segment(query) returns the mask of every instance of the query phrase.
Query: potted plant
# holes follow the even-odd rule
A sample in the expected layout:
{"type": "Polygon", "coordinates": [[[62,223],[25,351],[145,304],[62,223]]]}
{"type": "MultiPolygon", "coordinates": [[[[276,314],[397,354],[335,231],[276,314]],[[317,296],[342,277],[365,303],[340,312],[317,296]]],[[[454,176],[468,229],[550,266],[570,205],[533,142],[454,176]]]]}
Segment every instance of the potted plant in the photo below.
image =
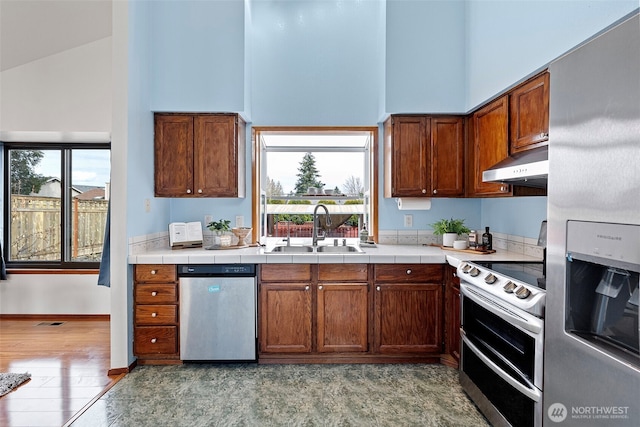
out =
{"type": "Polygon", "coordinates": [[[230,220],[221,219],[218,221],[212,221],[207,225],[208,229],[214,232],[213,246],[231,246],[231,235],[227,233],[231,230],[231,224],[230,220]]]}
{"type": "Polygon", "coordinates": [[[442,219],[430,225],[432,226],[434,235],[443,235],[443,246],[452,247],[454,242],[459,235],[470,233],[470,229],[464,225],[464,219],[452,219],[442,219]]]}

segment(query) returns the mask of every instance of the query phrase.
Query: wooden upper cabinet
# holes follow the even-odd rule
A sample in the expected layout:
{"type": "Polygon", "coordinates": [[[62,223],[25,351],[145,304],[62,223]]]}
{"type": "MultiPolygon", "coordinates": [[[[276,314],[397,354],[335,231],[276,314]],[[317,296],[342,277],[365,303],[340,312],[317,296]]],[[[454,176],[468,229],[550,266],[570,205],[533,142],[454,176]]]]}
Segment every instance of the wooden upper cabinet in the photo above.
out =
{"type": "Polygon", "coordinates": [[[548,144],[549,128],[549,73],[545,72],[517,87],[509,93],[510,123],[510,153],[512,154],[548,144]]]}
{"type": "Polygon", "coordinates": [[[464,157],[464,122],[462,117],[445,117],[418,115],[393,115],[385,123],[385,174],[384,197],[462,196],[464,188],[464,171],[463,167],[464,157]]]}
{"type": "Polygon", "coordinates": [[[438,196],[447,197],[464,195],[464,119],[461,117],[433,117],[431,120],[431,150],[432,156],[431,179],[431,192],[432,196],[438,196]]]}
{"type": "Polygon", "coordinates": [[[511,195],[510,185],[495,183],[486,183],[482,181],[482,173],[500,161],[508,157],[508,96],[506,95],[491,102],[473,114],[471,119],[472,139],[470,135],[470,151],[469,156],[472,160],[469,165],[472,169],[468,171],[469,177],[469,185],[468,196],[511,195]]]}
{"type": "Polygon", "coordinates": [[[156,113],[155,118],[155,195],[162,197],[245,197],[245,122],[236,114],[188,114],[156,113]]]}

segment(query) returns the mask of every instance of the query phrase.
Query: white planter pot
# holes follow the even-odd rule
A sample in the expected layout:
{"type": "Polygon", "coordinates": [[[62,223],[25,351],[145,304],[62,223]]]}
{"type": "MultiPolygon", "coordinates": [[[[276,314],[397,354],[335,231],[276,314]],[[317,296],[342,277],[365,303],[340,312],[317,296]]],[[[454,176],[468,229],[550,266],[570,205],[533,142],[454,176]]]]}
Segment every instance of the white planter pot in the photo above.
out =
{"type": "Polygon", "coordinates": [[[448,247],[453,247],[453,243],[457,238],[457,233],[447,233],[443,234],[443,246],[448,247]]]}

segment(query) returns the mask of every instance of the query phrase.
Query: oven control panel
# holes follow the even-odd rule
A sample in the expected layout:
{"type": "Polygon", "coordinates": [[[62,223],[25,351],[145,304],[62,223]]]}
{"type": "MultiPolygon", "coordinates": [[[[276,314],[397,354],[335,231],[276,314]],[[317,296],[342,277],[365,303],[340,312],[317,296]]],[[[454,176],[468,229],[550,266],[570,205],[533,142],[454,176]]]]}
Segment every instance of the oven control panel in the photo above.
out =
{"type": "Polygon", "coordinates": [[[461,281],[481,290],[494,298],[508,303],[538,317],[544,317],[544,310],[546,290],[528,284],[516,278],[507,276],[492,270],[490,268],[478,265],[472,262],[462,262],[458,267],[458,276],[461,281]]]}

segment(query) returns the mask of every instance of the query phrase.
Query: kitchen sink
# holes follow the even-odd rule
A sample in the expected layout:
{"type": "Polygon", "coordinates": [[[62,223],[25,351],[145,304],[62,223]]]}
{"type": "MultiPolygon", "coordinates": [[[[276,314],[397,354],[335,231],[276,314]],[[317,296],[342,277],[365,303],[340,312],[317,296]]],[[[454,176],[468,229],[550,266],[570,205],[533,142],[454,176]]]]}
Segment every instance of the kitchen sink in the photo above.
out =
{"type": "Polygon", "coordinates": [[[266,253],[308,253],[315,252],[319,254],[322,253],[363,253],[363,250],[356,246],[319,246],[315,248],[315,251],[313,246],[277,246],[266,253]]]}
{"type": "Polygon", "coordinates": [[[313,252],[313,247],[309,246],[277,246],[272,249],[269,253],[304,253],[313,252]]]}
{"type": "Polygon", "coordinates": [[[363,251],[359,247],[353,246],[319,246],[316,251],[319,253],[362,253],[363,251]]]}

